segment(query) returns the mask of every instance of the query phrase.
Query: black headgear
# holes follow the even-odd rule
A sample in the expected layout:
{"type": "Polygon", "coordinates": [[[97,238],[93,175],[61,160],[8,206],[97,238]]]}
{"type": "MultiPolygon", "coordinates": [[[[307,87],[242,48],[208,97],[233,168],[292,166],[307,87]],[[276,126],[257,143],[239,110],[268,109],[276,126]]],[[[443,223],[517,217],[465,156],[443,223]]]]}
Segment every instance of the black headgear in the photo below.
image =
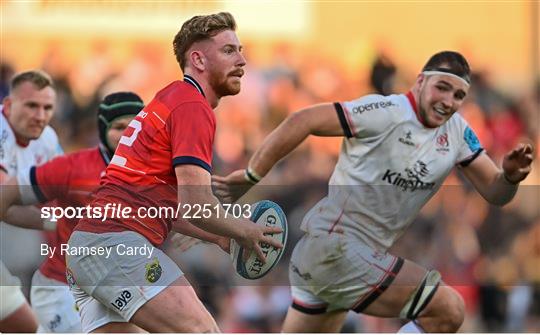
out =
{"type": "Polygon", "coordinates": [[[98,114],[98,123],[99,137],[101,142],[107,149],[111,155],[115,152],[107,140],[107,133],[110,128],[112,122],[119,117],[135,115],[139,113],[144,108],[144,104],[141,98],[137,94],[130,92],[118,92],[107,95],[99,105],[98,114]]]}

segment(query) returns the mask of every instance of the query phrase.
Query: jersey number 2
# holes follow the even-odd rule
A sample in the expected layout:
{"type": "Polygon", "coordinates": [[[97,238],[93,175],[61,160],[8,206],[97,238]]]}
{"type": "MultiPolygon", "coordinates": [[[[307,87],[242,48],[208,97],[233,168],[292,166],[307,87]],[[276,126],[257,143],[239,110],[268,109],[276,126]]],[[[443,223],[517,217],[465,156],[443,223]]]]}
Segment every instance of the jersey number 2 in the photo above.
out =
{"type": "MultiPolygon", "coordinates": [[[[133,133],[129,136],[122,136],[119,142],[119,144],[123,144],[127,146],[132,146],[142,128],[142,125],[140,121],[134,119],[129,123],[128,127],[130,127],[134,129],[133,133]]],[[[115,153],[110,163],[113,164],[121,166],[125,166],[127,161],[127,159],[115,153]]]]}

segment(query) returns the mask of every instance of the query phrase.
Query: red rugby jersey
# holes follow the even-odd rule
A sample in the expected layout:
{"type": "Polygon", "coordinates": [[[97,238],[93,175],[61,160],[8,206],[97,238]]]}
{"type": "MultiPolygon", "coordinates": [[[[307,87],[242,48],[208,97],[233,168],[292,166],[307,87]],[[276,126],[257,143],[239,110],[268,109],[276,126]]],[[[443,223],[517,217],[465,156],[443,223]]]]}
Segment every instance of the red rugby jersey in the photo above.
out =
{"type": "MultiPolygon", "coordinates": [[[[100,178],[109,162],[109,157],[103,148],[93,148],[79,151],[71,154],[60,156],[42,165],[30,169],[30,178],[35,195],[41,203],[57,199],[55,205],[64,208],[69,206],[76,207],[84,207],[90,203],[90,195],[99,185],[100,178]]],[[[60,252],[60,244],[66,244],[74,228],[78,224],[79,218],[68,219],[64,217],[58,219],[55,242],[51,246],[57,248],[52,258],[46,258],[40,266],[40,270],[46,277],[67,283],[65,272],[65,258],[60,252]]]]}
{"type": "Polygon", "coordinates": [[[143,218],[137,215],[139,208],[177,207],[177,184],[174,167],[180,164],[195,164],[211,172],[212,150],[216,125],[215,115],[198,83],[191,77],[185,76],[184,81],[175,81],[157,93],[153,100],[132,120],[125,132],[101,182],[101,186],[96,192],[92,206],[104,208],[108,204],[120,205],[123,209],[130,206],[132,215],[127,218],[107,218],[104,222],[99,219],[83,219],[75,229],[95,233],[116,232],[130,230],[137,232],[144,236],[153,244],[157,246],[162,244],[171,228],[172,218],[143,218]]]}

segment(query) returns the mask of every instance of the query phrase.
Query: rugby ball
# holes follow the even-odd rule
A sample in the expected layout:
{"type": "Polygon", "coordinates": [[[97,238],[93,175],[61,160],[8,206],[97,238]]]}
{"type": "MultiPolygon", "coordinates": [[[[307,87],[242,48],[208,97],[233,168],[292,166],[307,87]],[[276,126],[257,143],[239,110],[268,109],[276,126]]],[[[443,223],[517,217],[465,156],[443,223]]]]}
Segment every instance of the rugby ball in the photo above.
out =
{"type": "Polygon", "coordinates": [[[288,232],[288,227],[286,217],[280,206],[273,202],[268,200],[264,200],[254,203],[251,207],[251,215],[250,220],[260,225],[271,226],[276,226],[282,228],[282,232],[268,235],[282,243],[283,248],[277,249],[267,244],[261,244],[262,250],[266,258],[266,263],[264,264],[259,260],[253,251],[246,262],[242,258],[244,248],[239,245],[234,239],[231,239],[230,252],[234,267],[237,273],[244,278],[254,280],[262,277],[268,273],[279,261],[284,251],[288,232]]]}

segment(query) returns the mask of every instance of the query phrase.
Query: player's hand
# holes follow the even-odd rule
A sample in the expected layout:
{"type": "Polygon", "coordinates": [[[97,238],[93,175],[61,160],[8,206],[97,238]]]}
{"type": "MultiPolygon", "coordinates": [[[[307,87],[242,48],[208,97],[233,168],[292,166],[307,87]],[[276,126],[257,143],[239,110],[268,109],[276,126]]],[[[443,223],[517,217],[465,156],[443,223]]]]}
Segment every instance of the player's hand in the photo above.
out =
{"type": "Polygon", "coordinates": [[[233,172],[227,176],[224,177],[215,175],[212,176],[212,185],[214,192],[215,196],[223,203],[234,203],[246,193],[248,192],[253,185],[246,180],[244,175],[246,171],[242,169],[233,172]]]}
{"type": "Polygon", "coordinates": [[[504,156],[503,162],[502,166],[505,177],[509,182],[516,184],[520,182],[527,177],[531,170],[531,165],[533,158],[533,149],[531,144],[525,144],[521,143],[515,148],[504,156]]]}
{"type": "Polygon", "coordinates": [[[252,251],[256,253],[257,258],[266,264],[266,259],[259,243],[262,243],[268,244],[278,249],[283,248],[283,244],[270,236],[266,235],[271,234],[281,233],[283,230],[279,227],[269,227],[256,224],[248,220],[242,220],[244,223],[241,230],[243,235],[235,239],[244,249],[243,257],[244,261],[248,259],[252,251]]]}

